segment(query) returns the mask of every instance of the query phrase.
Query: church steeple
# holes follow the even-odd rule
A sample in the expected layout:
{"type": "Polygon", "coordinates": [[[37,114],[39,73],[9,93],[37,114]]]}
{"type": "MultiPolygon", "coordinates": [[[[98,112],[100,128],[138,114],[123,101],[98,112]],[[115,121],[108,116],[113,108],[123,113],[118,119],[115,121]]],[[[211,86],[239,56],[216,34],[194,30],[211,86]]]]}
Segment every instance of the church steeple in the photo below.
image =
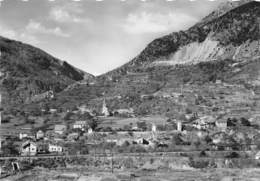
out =
{"type": "Polygon", "coordinates": [[[109,112],[108,109],[106,105],[105,99],[103,100],[102,113],[105,117],[109,116],[109,112]]]}

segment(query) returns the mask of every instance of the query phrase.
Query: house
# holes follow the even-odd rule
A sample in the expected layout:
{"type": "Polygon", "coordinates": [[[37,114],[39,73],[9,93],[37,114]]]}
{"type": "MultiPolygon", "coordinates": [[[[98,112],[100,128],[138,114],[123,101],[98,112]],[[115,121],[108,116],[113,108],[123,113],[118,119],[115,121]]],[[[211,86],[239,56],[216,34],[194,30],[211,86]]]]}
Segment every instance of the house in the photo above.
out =
{"type": "Polygon", "coordinates": [[[156,132],[157,130],[157,128],[155,124],[152,124],[152,132],[156,132]]]}
{"type": "Polygon", "coordinates": [[[87,121],[76,121],[73,125],[73,129],[79,129],[84,130],[87,126],[87,121]]]}
{"type": "Polygon", "coordinates": [[[67,137],[68,140],[70,141],[74,141],[78,139],[79,137],[79,133],[75,132],[74,133],[70,133],[67,137]]]}
{"type": "Polygon", "coordinates": [[[48,147],[48,151],[51,153],[60,153],[64,150],[63,149],[61,146],[53,144],[49,144],[48,147]]]}
{"type": "Polygon", "coordinates": [[[179,119],[179,121],[177,121],[177,131],[181,132],[182,130],[182,123],[179,119]]]}
{"type": "Polygon", "coordinates": [[[48,151],[48,144],[44,143],[40,143],[38,144],[37,145],[37,154],[46,154],[48,151]]]}
{"type": "Polygon", "coordinates": [[[36,143],[29,141],[24,142],[21,146],[21,155],[26,156],[33,156],[37,154],[37,147],[36,143]]]}
{"type": "Polygon", "coordinates": [[[227,128],[227,121],[226,120],[218,119],[220,120],[216,120],[215,125],[216,123],[216,127],[223,131],[225,131],[227,128]]]}
{"type": "Polygon", "coordinates": [[[28,133],[19,133],[19,139],[22,140],[23,138],[27,138],[28,137],[28,133]]]}
{"type": "Polygon", "coordinates": [[[130,109],[118,109],[113,111],[113,115],[120,115],[133,116],[134,114],[134,109],[132,108],[128,108],[130,109]]]}
{"type": "Polygon", "coordinates": [[[35,137],[32,133],[28,132],[23,132],[19,133],[19,139],[22,140],[24,138],[28,138],[35,139],[35,137]]]}
{"type": "Polygon", "coordinates": [[[55,125],[54,130],[55,133],[59,134],[63,134],[67,129],[66,125],[55,125]]]}
{"type": "Polygon", "coordinates": [[[259,160],[260,158],[260,151],[256,153],[255,158],[255,159],[259,160]]]}
{"type": "Polygon", "coordinates": [[[36,135],[36,139],[40,139],[44,138],[44,132],[42,130],[38,130],[40,131],[37,131],[36,135]]]}
{"type": "Polygon", "coordinates": [[[86,107],[88,106],[84,105],[80,105],[82,106],[78,106],[78,109],[81,114],[88,113],[92,116],[94,116],[93,111],[90,109],[86,107]]]}
{"type": "Polygon", "coordinates": [[[52,114],[57,112],[57,109],[52,108],[48,110],[50,111],[48,112],[52,113],[52,114]]]}
{"type": "Polygon", "coordinates": [[[88,134],[92,134],[93,133],[93,129],[91,128],[88,129],[88,134]]]}
{"type": "Polygon", "coordinates": [[[222,84],[222,81],[218,79],[214,82],[217,84],[222,84]]]}
{"type": "Polygon", "coordinates": [[[194,127],[200,130],[202,129],[206,129],[213,128],[215,125],[215,118],[211,116],[205,116],[203,117],[202,117],[196,120],[195,121],[193,125],[194,127]]]}
{"type": "Polygon", "coordinates": [[[149,141],[145,140],[147,139],[141,138],[139,138],[134,141],[133,142],[134,144],[138,144],[149,145],[149,141]]]}

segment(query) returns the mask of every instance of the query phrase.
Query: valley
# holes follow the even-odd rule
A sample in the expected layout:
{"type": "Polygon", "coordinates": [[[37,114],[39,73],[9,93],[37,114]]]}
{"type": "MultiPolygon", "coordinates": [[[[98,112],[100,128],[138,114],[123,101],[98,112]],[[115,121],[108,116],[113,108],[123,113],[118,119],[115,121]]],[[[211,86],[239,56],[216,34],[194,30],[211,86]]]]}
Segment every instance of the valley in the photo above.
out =
{"type": "Polygon", "coordinates": [[[187,30],[168,34],[149,43],[140,54],[127,63],[111,71],[95,77],[30,45],[0,37],[1,65],[1,127],[0,131],[1,141],[0,161],[2,170],[12,180],[32,180],[38,173],[52,179],[82,180],[93,178],[92,180],[156,180],[180,180],[185,176],[186,180],[193,180],[194,175],[199,180],[243,180],[251,175],[250,180],[256,180],[259,175],[260,159],[260,47],[259,32],[260,2],[248,1],[218,12],[214,12],[187,30]],[[63,174],[71,169],[74,175],[72,179],[63,174]],[[56,169],[54,176],[48,175],[47,169],[56,169]],[[126,171],[140,172],[139,176],[134,176],[126,171]],[[120,178],[114,171],[122,172],[125,178],[120,178]],[[88,174],[88,169],[96,170],[88,174]]]}

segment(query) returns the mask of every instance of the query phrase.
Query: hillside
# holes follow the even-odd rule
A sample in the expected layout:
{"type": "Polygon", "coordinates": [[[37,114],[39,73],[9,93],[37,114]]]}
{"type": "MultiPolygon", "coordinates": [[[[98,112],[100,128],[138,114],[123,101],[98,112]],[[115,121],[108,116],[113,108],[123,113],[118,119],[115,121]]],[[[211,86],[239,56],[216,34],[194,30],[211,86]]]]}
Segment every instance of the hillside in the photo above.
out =
{"type": "Polygon", "coordinates": [[[75,68],[69,64],[65,61],[58,60],[50,55],[39,49],[29,45],[2,37],[0,37],[0,57],[1,59],[0,64],[1,78],[0,76],[2,99],[2,103],[3,107],[12,106],[30,102],[32,98],[45,92],[51,90],[55,93],[60,92],[69,85],[73,83],[84,79],[88,80],[93,78],[93,76],[75,68]]]}
{"type": "MultiPolygon", "coordinates": [[[[56,101],[50,104],[66,108],[81,104],[86,104],[94,109],[100,110],[103,98],[106,98],[109,106],[111,110],[118,108],[134,108],[136,112],[160,114],[167,114],[167,110],[176,109],[175,111],[183,107],[173,99],[161,99],[164,95],[166,98],[170,94],[176,94],[181,92],[181,87],[183,87],[183,91],[192,92],[187,95],[187,103],[184,99],[184,104],[194,104],[195,97],[198,93],[202,94],[207,94],[210,86],[213,89],[225,89],[229,92],[233,89],[215,84],[218,80],[234,87],[239,86],[245,87],[239,91],[250,93],[258,90],[259,83],[260,33],[259,26],[260,8],[260,2],[252,2],[237,4],[238,7],[232,6],[231,10],[210,18],[212,15],[207,17],[187,30],[173,33],[154,40],[137,56],[132,60],[119,68],[97,77],[96,81],[92,86],[81,85],[69,90],[61,92],[56,101]],[[148,99],[141,99],[146,96],[151,97],[148,99]]],[[[234,105],[230,104],[228,105],[236,107],[239,103],[235,101],[234,105]]],[[[225,107],[219,100],[219,106],[225,107]]],[[[198,108],[193,105],[194,109],[198,108]]]]}
{"type": "MultiPolygon", "coordinates": [[[[206,114],[217,115],[222,114],[237,115],[236,111],[242,107],[247,112],[241,112],[241,116],[249,117],[258,114],[257,109],[260,108],[259,96],[260,78],[259,73],[260,63],[260,32],[259,28],[260,6],[260,2],[249,2],[232,9],[216,18],[201,21],[187,30],[173,33],[154,40],[138,55],[134,59],[122,66],[114,70],[100,76],[88,83],[80,81],[72,84],[63,91],[59,92],[54,100],[45,102],[49,107],[60,108],[64,110],[73,109],[77,106],[84,104],[89,108],[101,113],[103,99],[106,99],[107,105],[110,111],[117,109],[128,109],[133,108],[136,115],[145,115],[158,114],[171,117],[187,112],[196,112],[202,115],[206,114]],[[228,113],[231,109],[235,113],[228,113]]],[[[27,106],[20,106],[20,109],[30,109],[37,106],[41,107],[41,104],[34,103],[27,106]]]]}

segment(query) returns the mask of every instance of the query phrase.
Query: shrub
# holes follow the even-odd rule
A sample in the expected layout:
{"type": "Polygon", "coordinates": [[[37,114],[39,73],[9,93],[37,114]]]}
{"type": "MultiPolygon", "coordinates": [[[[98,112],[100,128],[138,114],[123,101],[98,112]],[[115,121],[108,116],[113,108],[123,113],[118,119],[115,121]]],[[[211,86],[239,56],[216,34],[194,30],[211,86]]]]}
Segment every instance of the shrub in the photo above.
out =
{"type": "Polygon", "coordinates": [[[205,160],[198,158],[200,159],[195,159],[191,157],[189,159],[189,165],[194,168],[201,168],[199,169],[203,168],[207,168],[210,164],[211,163],[207,160],[205,160]]]}

